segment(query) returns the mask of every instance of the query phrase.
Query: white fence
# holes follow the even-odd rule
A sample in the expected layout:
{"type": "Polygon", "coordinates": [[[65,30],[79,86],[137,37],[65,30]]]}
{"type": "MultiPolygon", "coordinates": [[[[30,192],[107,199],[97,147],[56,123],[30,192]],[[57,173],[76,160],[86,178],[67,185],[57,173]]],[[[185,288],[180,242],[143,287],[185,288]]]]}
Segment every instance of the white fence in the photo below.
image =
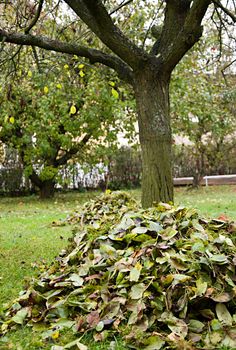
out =
{"type": "MultiPolygon", "coordinates": [[[[212,185],[234,184],[236,185],[236,174],[233,174],[229,175],[217,175],[205,176],[201,179],[200,184],[205,186],[212,185]]],[[[193,177],[183,177],[179,178],[174,178],[174,185],[192,185],[193,183],[193,177]]]]}

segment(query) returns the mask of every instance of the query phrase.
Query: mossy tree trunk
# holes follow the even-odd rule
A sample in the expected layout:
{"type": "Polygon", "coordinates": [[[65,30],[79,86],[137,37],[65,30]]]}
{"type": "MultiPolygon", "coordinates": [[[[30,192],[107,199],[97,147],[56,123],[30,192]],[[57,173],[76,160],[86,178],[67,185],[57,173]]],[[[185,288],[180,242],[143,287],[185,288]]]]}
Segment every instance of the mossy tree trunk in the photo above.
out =
{"type": "Polygon", "coordinates": [[[155,202],[163,201],[166,202],[173,201],[173,185],[171,159],[171,145],[172,143],[169,108],[169,81],[168,77],[162,77],[159,73],[159,78],[155,77],[157,73],[148,67],[146,71],[136,75],[135,90],[138,114],[139,130],[140,141],[142,153],[142,203],[143,207],[149,207],[155,202]]]}

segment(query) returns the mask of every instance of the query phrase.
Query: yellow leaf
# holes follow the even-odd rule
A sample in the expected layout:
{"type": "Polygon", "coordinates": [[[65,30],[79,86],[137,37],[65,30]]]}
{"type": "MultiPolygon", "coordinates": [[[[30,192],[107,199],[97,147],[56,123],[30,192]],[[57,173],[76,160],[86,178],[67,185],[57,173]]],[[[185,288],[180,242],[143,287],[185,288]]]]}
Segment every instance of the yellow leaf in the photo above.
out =
{"type": "Polygon", "coordinates": [[[57,339],[58,338],[60,334],[59,335],[59,331],[54,332],[51,336],[53,339],[57,339]]]}
{"type": "Polygon", "coordinates": [[[110,188],[109,190],[108,188],[105,192],[105,194],[110,194],[111,192],[110,188]]]}
{"type": "Polygon", "coordinates": [[[60,83],[55,86],[59,89],[63,88],[62,87],[62,85],[60,83]]]}
{"type": "Polygon", "coordinates": [[[109,83],[110,86],[114,87],[115,85],[115,83],[111,81],[109,83]]]}
{"type": "Polygon", "coordinates": [[[46,85],[44,88],[44,92],[46,95],[49,91],[48,87],[46,85]]]}
{"type": "Polygon", "coordinates": [[[65,64],[64,67],[64,69],[69,69],[69,65],[67,64],[65,64]]]}
{"type": "Polygon", "coordinates": [[[10,117],[9,120],[11,124],[14,124],[15,120],[15,118],[14,117],[10,117]]]}
{"type": "Polygon", "coordinates": [[[77,111],[75,106],[73,104],[70,109],[70,114],[75,114],[76,112],[77,111]]]}
{"type": "Polygon", "coordinates": [[[28,77],[32,77],[32,72],[30,71],[28,71],[28,77]]]}
{"type": "Polygon", "coordinates": [[[112,88],[111,92],[112,92],[113,97],[117,99],[119,98],[119,94],[118,91],[113,88],[112,88]]]}
{"type": "Polygon", "coordinates": [[[85,73],[81,70],[80,69],[79,75],[82,77],[86,76],[85,75],[85,73]]]}
{"type": "Polygon", "coordinates": [[[84,68],[84,64],[79,64],[78,67],[79,69],[83,69],[84,68]]]}

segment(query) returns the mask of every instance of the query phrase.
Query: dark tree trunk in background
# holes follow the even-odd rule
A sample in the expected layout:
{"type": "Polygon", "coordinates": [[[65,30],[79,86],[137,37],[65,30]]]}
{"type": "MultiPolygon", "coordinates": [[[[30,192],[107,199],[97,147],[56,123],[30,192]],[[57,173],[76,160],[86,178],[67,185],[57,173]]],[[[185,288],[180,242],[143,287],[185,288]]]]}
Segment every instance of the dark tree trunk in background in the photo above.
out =
{"type": "Polygon", "coordinates": [[[154,67],[150,66],[135,76],[135,92],[138,112],[139,132],[142,155],[142,203],[143,207],[149,207],[155,202],[161,201],[166,202],[173,201],[173,185],[171,161],[171,146],[172,142],[169,109],[169,79],[163,77],[159,74],[158,78],[154,67]]]}
{"type": "Polygon", "coordinates": [[[44,180],[46,181],[42,181],[40,186],[39,187],[40,199],[49,199],[54,197],[55,191],[55,184],[54,180],[44,180]]]}
{"type": "Polygon", "coordinates": [[[194,166],[193,173],[193,188],[197,188],[199,187],[204,176],[204,175],[208,175],[206,173],[205,160],[204,162],[205,154],[205,147],[200,145],[198,148],[198,155],[194,166]]]}
{"type": "Polygon", "coordinates": [[[55,193],[55,187],[56,183],[54,179],[42,180],[40,178],[36,172],[34,170],[29,176],[29,178],[35,187],[36,186],[39,190],[39,194],[41,199],[46,199],[53,198],[53,197],[55,193]]]}

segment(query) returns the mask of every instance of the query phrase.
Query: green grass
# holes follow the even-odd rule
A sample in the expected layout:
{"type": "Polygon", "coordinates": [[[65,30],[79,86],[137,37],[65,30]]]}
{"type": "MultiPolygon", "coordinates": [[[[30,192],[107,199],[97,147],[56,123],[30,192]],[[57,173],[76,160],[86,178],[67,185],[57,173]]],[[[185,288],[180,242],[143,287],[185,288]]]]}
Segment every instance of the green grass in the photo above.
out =
{"type": "MultiPolygon", "coordinates": [[[[71,227],[67,226],[54,227],[51,222],[63,219],[70,213],[87,200],[92,198],[98,193],[77,193],[59,194],[51,201],[41,201],[35,196],[30,197],[12,198],[0,198],[0,314],[3,304],[16,297],[24,285],[24,281],[35,275],[37,273],[32,263],[42,261],[51,262],[60,250],[67,245],[67,240],[71,233],[71,227]]],[[[223,215],[228,217],[233,220],[236,220],[236,186],[219,186],[217,187],[203,187],[198,190],[189,190],[185,188],[178,188],[175,192],[175,202],[197,208],[205,216],[216,218],[223,215]]],[[[0,350],[12,349],[21,350],[30,350],[51,349],[52,344],[41,341],[38,333],[32,333],[30,329],[25,326],[7,336],[9,337],[6,343],[0,342],[0,350]]],[[[89,349],[108,349],[108,343],[105,342],[100,345],[95,344],[91,345],[91,341],[89,341],[89,349]]],[[[132,190],[131,192],[138,200],[140,197],[140,190],[132,190]]],[[[125,349],[120,340],[114,348],[120,350],[125,349]]],[[[72,339],[70,334],[66,334],[62,339],[69,341],[72,339]]]]}
{"type": "MultiPolygon", "coordinates": [[[[223,186],[217,186],[201,187],[198,189],[192,189],[189,187],[181,187],[175,188],[175,204],[183,204],[189,207],[193,207],[198,209],[203,216],[216,218],[223,215],[228,217],[229,219],[236,220],[236,186],[232,185],[225,185],[223,186]]],[[[140,199],[140,190],[132,190],[131,193],[138,199],[140,199]]]]}

